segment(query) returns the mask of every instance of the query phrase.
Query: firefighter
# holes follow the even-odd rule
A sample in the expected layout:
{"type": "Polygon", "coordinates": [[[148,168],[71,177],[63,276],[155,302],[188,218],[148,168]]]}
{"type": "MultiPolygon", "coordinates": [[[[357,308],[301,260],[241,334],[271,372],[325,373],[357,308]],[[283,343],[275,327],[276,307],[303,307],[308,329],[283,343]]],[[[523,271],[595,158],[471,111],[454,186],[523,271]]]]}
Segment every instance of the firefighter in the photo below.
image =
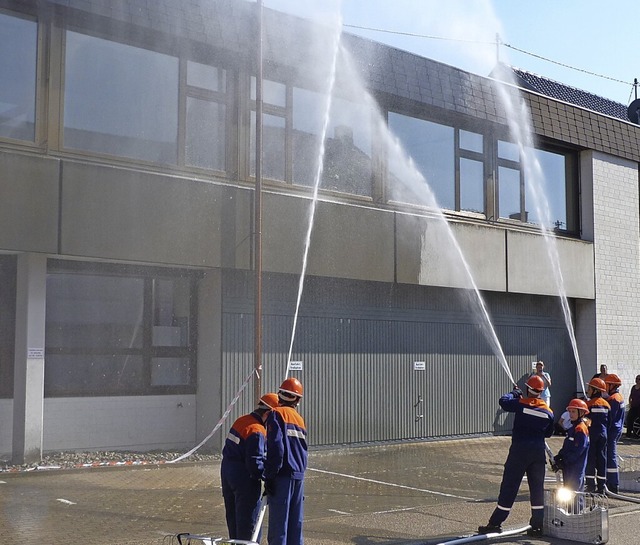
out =
{"type": "Polygon", "coordinates": [[[269,512],[268,545],[302,545],[303,541],[302,530],[303,518],[304,476],[307,465],[308,451],[306,437],[307,433],[304,420],[296,409],[303,396],[303,386],[295,377],[284,380],[278,391],[279,405],[269,415],[266,422],[267,434],[267,452],[265,466],[265,492],[268,497],[269,512]]]}
{"type": "Polygon", "coordinates": [[[580,493],[584,490],[585,471],[589,446],[589,427],[590,421],[585,417],[589,412],[587,403],[580,399],[572,399],[567,407],[572,425],[568,430],[562,447],[554,458],[553,471],[563,471],[563,482],[564,486],[580,493]]]}
{"type": "Polygon", "coordinates": [[[229,538],[249,541],[251,539],[260,509],[261,483],[264,471],[266,434],[265,421],[270,411],[277,407],[279,397],[274,393],[266,393],[260,399],[258,405],[254,411],[238,418],[233,424],[228,434],[222,451],[221,480],[229,538]]]}
{"type": "Polygon", "coordinates": [[[590,413],[591,424],[590,429],[590,443],[587,462],[585,488],[587,492],[603,493],[606,482],[606,477],[607,457],[606,459],[608,431],[611,406],[602,396],[606,391],[606,383],[600,378],[592,378],[587,386],[587,395],[589,399],[587,403],[590,413]]]}
{"type": "Polygon", "coordinates": [[[541,536],[543,529],[544,501],[545,452],[545,438],[552,435],[554,427],[554,417],[550,407],[539,397],[546,386],[541,376],[533,375],[526,382],[527,396],[523,397],[521,390],[516,387],[512,392],[504,394],[498,401],[504,411],[515,413],[510,450],[504,466],[504,471],[497,504],[486,526],[480,526],[477,532],[484,534],[502,531],[502,523],[508,516],[517,495],[523,476],[527,475],[530,493],[531,511],[530,528],[527,533],[531,536],[541,536]]]}
{"type": "Polygon", "coordinates": [[[608,374],[604,379],[607,389],[608,396],[607,401],[610,406],[610,411],[608,432],[607,439],[607,461],[606,484],[608,490],[614,493],[618,493],[619,489],[619,476],[617,454],[617,444],[622,434],[625,416],[625,404],[624,399],[619,389],[622,384],[621,379],[615,374],[608,374]]]}

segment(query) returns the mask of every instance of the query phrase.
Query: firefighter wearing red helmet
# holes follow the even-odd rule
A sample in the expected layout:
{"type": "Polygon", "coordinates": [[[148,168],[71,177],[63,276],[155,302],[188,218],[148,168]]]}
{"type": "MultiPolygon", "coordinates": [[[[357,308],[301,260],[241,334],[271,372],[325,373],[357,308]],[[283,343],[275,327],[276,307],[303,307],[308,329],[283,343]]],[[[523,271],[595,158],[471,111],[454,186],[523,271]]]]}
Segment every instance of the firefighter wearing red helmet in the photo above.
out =
{"type": "Polygon", "coordinates": [[[499,400],[500,407],[505,411],[515,413],[510,450],[504,466],[504,471],[497,504],[486,526],[479,526],[478,532],[484,534],[502,531],[502,524],[507,518],[515,500],[524,475],[526,474],[530,490],[531,514],[529,536],[542,536],[544,511],[544,481],[546,460],[545,439],[553,434],[554,419],[553,412],[540,396],[546,385],[540,376],[532,375],[526,382],[527,396],[523,397],[522,391],[516,386],[512,392],[504,394],[499,400]]]}
{"type": "Polygon", "coordinates": [[[585,473],[589,446],[589,420],[585,418],[589,411],[587,403],[580,399],[572,399],[566,408],[569,413],[572,426],[568,430],[562,447],[554,459],[554,463],[552,467],[554,471],[562,470],[564,486],[579,493],[584,490],[585,473]]]}
{"type": "Polygon", "coordinates": [[[261,481],[264,471],[266,434],[265,421],[269,412],[278,405],[278,396],[274,393],[268,393],[263,395],[254,411],[238,418],[233,424],[226,438],[222,453],[221,472],[221,481],[228,531],[230,539],[250,540],[259,514],[261,490],[261,481]]]}
{"type": "Polygon", "coordinates": [[[607,489],[614,493],[618,493],[619,487],[619,478],[617,448],[617,444],[622,434],[625,416],[625,402],[623,397],[619,390],[622,383],[621,379],[615,374],[607,374],[604,379],[607,389],[608,396],[607,401],[610,406],[609,426],[607,440],[607,464],[606,483],[607,489]]]}
{"type": "Polygon", "coordinates": [[[298,379],[291,377],[283,381],[278,391],[279,406],[271,412],[266,422],[267,432],[267,453],[265,465],[265,492],[268,496],[269,514],[268,545],[302,545],[304,481],[308,453],[306,437],[307,433],[304,418],[295,410],[303,396],[303,387],[298,379]]]}
{"type": "Polygon", "coordinates": [[[611,407],[603,396],[606,392],[606,383],[600,378],[592,378],[587,385],[587,395],[589,399],[587,403],[590,413],[591,424],[590,429],[590,442],[586,467],[585,488],[587,492],[592,492],[604,493],[606,481],[606,469],[607,465],[606,456],[610,413],[611,407]]]}

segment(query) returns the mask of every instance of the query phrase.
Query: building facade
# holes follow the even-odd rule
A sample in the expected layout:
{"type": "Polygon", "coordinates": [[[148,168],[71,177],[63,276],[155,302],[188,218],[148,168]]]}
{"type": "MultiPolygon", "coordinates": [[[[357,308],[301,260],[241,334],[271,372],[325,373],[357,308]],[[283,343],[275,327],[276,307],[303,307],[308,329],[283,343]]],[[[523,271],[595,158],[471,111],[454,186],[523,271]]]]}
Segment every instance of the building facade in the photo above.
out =
{"type": "MultiPolygon", "coordinates": [[[[265,9],[260,19],[256,3],[237,0],[174,2],[72,0],[24,1],[0,0],[0,439],[0,452],[17,460],[38,458],[43,451],[188,449],[207,436],[240,391],[230,417],[250,409],[254,345],[254,212],[258,86],[262,89],[262,136],[263,389],[275,389],[288,371],[288,352],[307,391],[301,408],[309,427],[312,446],[508,432],[509,423],[497,408],[496,397],[529,374],[533,360],[544,359],[553,378],[552,406],[558,409],[581,387],[577,365],[587,379],[604,362],[630,385],[638,369],[640,294],[638,169],[640,126],[589,105],[537,91],[516,72],[515,84],[484,78],[414,55],[265,9]],[[529,109],[533,138],[523,145],[514,137],[509,99],[529,109]],[[263,62],[262,86],[256,85],[259,57],[263,62]],[[526,167],[537,164],[542,176],[526,167]]],[[[208,445],[220,448],[220,432],[208,445]]]]}

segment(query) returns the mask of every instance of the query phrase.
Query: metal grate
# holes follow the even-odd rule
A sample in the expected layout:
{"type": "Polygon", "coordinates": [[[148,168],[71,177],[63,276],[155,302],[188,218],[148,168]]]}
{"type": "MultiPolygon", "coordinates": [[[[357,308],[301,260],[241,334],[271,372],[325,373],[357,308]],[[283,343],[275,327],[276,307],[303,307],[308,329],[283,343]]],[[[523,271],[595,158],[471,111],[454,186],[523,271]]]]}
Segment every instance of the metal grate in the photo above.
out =
{"type": "Polygon", "coordinates": [[[557,490],[545,491],[544,524],[544,535],[579,542],[599,545],[607,542],[609,537],[608,526],[608,504],[605,496],[596,494],[573,493],[570,499],[564,500],[558,498],[557,490]]]}

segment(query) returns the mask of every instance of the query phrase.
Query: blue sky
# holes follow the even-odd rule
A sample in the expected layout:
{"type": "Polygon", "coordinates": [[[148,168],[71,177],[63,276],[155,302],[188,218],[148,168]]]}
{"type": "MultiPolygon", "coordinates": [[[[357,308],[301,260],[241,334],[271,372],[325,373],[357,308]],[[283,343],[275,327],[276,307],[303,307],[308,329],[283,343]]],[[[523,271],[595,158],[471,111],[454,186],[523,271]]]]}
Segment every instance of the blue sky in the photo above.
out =
{"type": "Polygon", "coordinates": [[[625,104],[634,99],[633,79],[640,78],[640,60],[638,56],[638,21],[636,0],[486,0],[263,0],[263,6],[317,20],[328,17],[341,17],[345,31],[363,36],[482,75],[488,75],[496,61],[497,49],[503,62],[625,104]],[[360,30],[353,26],[380,29],[388,32],[360,30]],[[503,45],[498,48],[495,44],[497,33],[503,45]]]}

